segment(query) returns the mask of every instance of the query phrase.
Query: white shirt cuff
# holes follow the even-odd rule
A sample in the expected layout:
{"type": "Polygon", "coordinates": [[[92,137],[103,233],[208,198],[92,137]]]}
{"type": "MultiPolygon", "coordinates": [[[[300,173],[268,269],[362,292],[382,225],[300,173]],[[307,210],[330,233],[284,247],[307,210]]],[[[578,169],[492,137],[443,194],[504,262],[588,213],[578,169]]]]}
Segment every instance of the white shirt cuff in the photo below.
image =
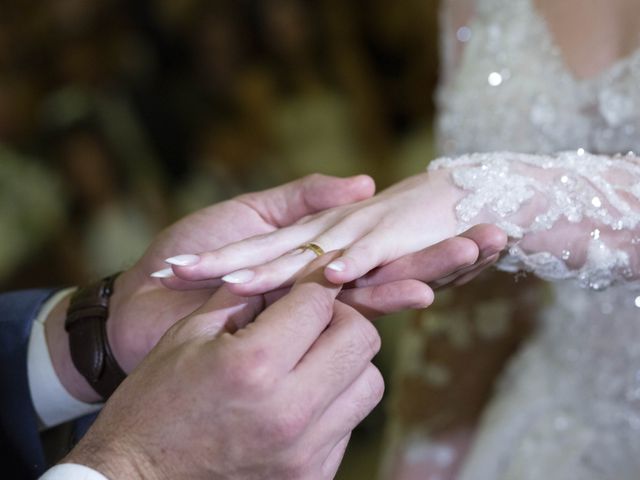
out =
{"type": "Polygon", "coordinates": [[[97,471],[83,465],[68,463],[60,464],[53,467],[44,473],[39,480],[107,480],[109,479],[97,471]]]}
{"type": "Polygon", "coordinates": [[[28,381],[32,400],[35,410],[44,429],[52,427],[96,411],[102,408],[103,404],[91,404],[82,402],[69,394],[60,381],[54,369],[45,337],[45,322],[50,312],[64,297],[74,289],[67,289],[57,293],[44,303],[33,324],[29,340],[27,358],[28,381]]]}

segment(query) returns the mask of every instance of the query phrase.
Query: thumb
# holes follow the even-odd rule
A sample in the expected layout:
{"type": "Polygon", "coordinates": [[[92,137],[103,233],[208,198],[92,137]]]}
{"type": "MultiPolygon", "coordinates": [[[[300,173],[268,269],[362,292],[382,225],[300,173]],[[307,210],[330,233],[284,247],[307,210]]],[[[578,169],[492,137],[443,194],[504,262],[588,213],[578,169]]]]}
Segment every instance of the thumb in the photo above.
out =
{"type": "Polygon", "coordinates": [[[323,268],[340,253],[335,252],[324,255],[309,265],[303,277],[298,280],[287,294],[264,311],[253,324],[243,339],[246,345],[252,345],[266,359],[280,371],[291,371],[330,323],[334,312],[335,299],[342,287],[325,280],[323,268]]]}
{"type": "Polygon", "coordinates": [[[278,227],[287,226],[308,215],[327,209],[363,200],[372,196],[375,192],[375,184],[372,178],[366,175],[360,175],[347,178],[332,177],[319,174],[314,174],[278,187],[261,192],[243,195],[241,199],[260,214],[269,224],[278,227]]]}
{"type": "Polygon", "coordinates": [[[254,320],[264,307],[264,301],[262,295],[251,297],[240,297],[228,291],[226,287],[221,287],[199,308],[183,320],[178,328],[182,331],[181,335],[190,338],[203,337],[212,338],[226,332],[233,333],[254,320]]]}

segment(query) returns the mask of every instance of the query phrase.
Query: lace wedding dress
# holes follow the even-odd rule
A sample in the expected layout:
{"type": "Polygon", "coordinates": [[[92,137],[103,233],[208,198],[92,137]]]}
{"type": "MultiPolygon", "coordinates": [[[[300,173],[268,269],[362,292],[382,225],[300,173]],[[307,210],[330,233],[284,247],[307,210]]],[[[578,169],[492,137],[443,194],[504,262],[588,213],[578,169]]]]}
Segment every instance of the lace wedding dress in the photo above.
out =
{"type": "Polygon", "coordinates": [[[445,0],[443,22],[444,74],[438,97],[440,107],[439,138],[442,152],[449,157],[436,161],[430,168],[451,168],[454,182],[468,193],[456,208],[461,229],[479,220],[495,222],[509,233],[513,245],[499,267],[509,272],[528,271],[552,282],[553,301],[538,313],[535,332],[510,365],[483,417],[458,478],[465,480],[623,480],[640,478],[640,283],[640,159],[626,152],[640,150],[640,50],[621,60],[594,78],[578,79],[567,66],[545,20],[531,0],[445,0]],[[473,12],[463,24],[452,21],[453,8],[473,12]]]}

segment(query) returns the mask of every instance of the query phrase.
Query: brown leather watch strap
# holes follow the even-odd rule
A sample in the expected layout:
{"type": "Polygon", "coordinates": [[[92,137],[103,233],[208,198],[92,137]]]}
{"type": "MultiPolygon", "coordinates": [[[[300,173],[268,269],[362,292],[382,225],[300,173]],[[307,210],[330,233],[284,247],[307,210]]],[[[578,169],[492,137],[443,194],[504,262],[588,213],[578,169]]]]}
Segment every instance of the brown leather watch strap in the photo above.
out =
{"type": "Polygon", "coordinates": [[[126,377],[125,373],[116,361],[109,344],[107,335],[106,324],[109,314],[109,301],[113,291],[113,286],[118,274],[115,274],[87,287],[79,288],[72,296],[65,323],[65,328],[68,333],[71,357],[75,366],[105,402],[126,377]]]}

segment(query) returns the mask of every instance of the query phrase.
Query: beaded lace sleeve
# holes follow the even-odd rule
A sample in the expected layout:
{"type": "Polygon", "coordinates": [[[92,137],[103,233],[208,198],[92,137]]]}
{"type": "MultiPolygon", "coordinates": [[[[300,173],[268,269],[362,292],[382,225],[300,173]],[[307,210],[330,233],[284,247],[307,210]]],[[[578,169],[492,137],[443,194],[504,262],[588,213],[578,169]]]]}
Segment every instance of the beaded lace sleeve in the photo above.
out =
{"type": "Polygon", "coordinates": [[[580,150],[547,156],[503,152],[495,153],[472,154],[454,158],[441,158],[431,163],[430,170],[450,169],[452,182],[466,193],[456,206],[459,232],[476,223],[493,223],[502,228],[511,238],[509,251],[499,264],[499,268],[510,272],[529,271],[547,280],[577,279],[583,286],[601,290],[615,283],[640,279],[640,257],[637,252],[640,247],[640,158],[632,155],[611,157],[592,155],[580,150]]]}

